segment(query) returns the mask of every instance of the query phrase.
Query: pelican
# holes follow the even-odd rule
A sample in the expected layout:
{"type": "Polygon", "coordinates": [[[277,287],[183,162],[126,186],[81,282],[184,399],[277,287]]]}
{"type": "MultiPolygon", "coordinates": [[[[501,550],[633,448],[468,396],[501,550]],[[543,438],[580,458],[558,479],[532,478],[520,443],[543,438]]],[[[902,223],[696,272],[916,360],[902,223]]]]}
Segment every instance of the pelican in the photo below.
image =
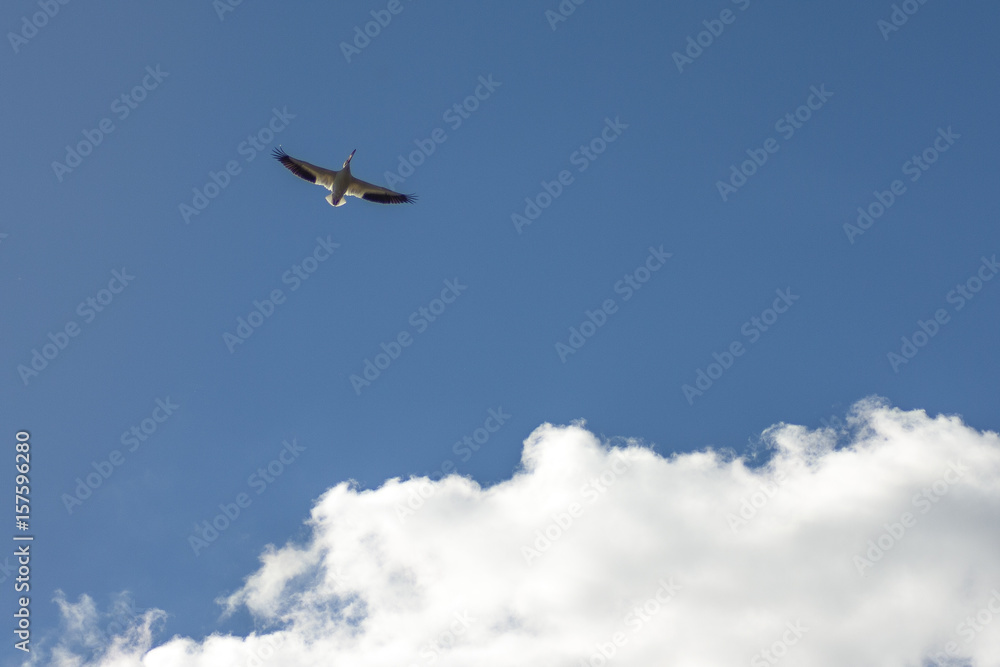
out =
{"type": "Polygon", "coordinates": [[[327,188],[331,192],[325,199],[334,207],[344,205],[346,196],[351,196],[378,203],[387,204],[412,203],[417,199],[414,194],[402,194],[355,178],[351,173],[349,165],[355,153],[356,149],[346,158],[341,171],[329,170],[289,156],[280,146],[273,151],[273,157],[299,178],[327,188]]]}

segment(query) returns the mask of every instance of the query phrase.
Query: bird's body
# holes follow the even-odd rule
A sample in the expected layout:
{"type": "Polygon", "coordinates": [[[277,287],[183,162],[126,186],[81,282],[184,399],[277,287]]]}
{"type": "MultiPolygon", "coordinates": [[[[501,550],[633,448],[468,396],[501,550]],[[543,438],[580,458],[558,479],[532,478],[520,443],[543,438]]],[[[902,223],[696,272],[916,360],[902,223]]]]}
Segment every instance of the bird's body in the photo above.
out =
{"type": "Polygon", "coordinates": [[[410,194],[401,194],[385,188],[371,184],[356,178],[350,173],[350,163],[357,149],[350,154],[339,171],[329,170],[289,156],[279,147],[273,151],[273,156],[295,175],[305,180],[327,188],[331,193],[325,198],[333,207],[344,205],[346,196],[352,196],[382,204],[413,203],[417,196],[410,194]]]}

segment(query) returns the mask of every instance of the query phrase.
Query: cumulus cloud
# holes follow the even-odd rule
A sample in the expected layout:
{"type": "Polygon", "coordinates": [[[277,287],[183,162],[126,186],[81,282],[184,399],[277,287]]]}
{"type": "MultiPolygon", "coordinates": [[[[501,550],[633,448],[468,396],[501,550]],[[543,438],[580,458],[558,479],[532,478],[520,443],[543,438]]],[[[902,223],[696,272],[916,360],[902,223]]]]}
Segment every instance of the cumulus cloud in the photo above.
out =
{"type": "MultiPolygon", "coordinates": [[[[976,431],[957,418],[902,411],[870,399],[855,406],[843,431],[780,424],[763,433],[767,463],[750,467],[745,459],[703,451],[664,457],[635,441],[602,442],[581,425],[538,427],[524,443],[521,468],[508,480],[485,489],[466,477],[391,479],[375,490],[360,490],[344,482],[325,492],[311,512],[309,541],[267,550],[241,589],[219,601],[229,610],[245,607],[271,632],[247,637],[213,636],[199,642],[178,637],[152,648],[147,633],[133,629],[106,654],[95,652],[94,664],[158,667],[288,665],[412,666],[607,665],[795,665],[840,667],[850,665],[1000,664],[1000,438],[976,431]]],[[[68,624],[88,636],[89,599],[75,605],[61,602],[68,624]]]]}
{"type": "Polygon", "coordinates": [[[102,665],[108,667],[122,667],[141,664],[141,656],[150,649],[157,626],[161,625],[166,617],[165,613],[158,609],[136,610],[134,600],[125,592],[114,595],[106,612],[101,612],[92,598],[84,593],[76,603],[68,601],[62,591],[57,590],[54,602],[58,606],[63,624],[58,643],[51,649],[33,653],[27,665],[48,665],[54,667],[82,667],[86,665],[102,665]]]}

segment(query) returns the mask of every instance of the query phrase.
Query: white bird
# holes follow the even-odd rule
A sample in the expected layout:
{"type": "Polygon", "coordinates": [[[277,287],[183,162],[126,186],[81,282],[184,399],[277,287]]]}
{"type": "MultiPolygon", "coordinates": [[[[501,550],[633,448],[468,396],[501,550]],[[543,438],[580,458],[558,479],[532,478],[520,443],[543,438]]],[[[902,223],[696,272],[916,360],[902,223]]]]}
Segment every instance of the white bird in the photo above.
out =
{"type": "Polygon", "coordinates": [[[352,176],[349,165],[355,153],[356,149],[346,158],[341,171],[329,170],[289,156],[280,146],[273,151],[273,156],[295,175],[307,181],[327,188],[331,193],[325,198],[333,207],[344,205],[346,196],[352,196],[378,203],[388,204],[411,203],[415,202],[417,196],[410,194],[403,194],[365,182],[352,176]]]}

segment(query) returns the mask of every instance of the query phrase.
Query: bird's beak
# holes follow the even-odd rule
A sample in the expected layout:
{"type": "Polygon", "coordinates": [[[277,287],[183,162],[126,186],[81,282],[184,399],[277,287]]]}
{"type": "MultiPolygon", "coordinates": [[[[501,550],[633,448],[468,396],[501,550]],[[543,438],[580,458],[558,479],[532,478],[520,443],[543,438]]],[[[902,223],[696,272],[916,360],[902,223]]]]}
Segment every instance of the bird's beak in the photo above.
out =
{"type": "Polygon", "coordinates": [[[347,167],[356,151],[356,149],[354,149],[350,155],[349,155],[344,164],[344,167],[347,167]]]}

